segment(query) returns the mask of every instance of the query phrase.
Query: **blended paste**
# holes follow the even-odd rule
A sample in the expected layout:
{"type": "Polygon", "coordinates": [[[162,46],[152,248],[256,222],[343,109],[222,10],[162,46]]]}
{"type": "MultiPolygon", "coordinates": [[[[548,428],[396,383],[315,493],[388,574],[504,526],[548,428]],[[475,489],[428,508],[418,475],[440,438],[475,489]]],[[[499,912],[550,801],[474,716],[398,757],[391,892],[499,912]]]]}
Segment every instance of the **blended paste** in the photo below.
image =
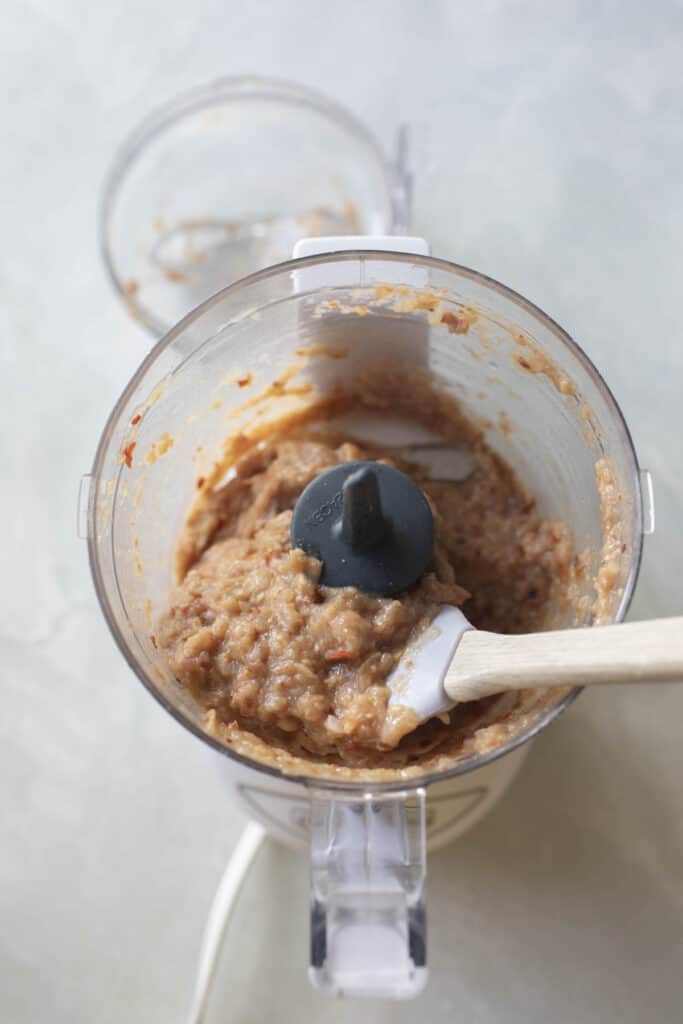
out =
{"type": "MultiPolygon", "coordinates": [[[[178,584],[157,629],[158,644],[175,679],[206,713],[207,729],[241,752],[294,772],[300,762],[354,769],[411,770],[432,761],[492,750],[537,716],[543,691],[530,691],[459,705],[450,713],[421,725],[400,740],[392,738],[386,681],[408,644],[415,641],[443,604],[459,605],[475,627],[507,634],[546,629],[558,604],[568,604],[583,562],[574,555],[571,532],[565,522],[545,520],[509,466],[488,447],[479,431],[426,396],[428,412],[420,416],[413,391],[412,412],[448,439],[466,436],[473,458],[473,472],[461,481],[431,479],[427,469],[386,450],[325,429],[324,422],[280,424],[271,435],[233,443],[220,473],[205,481],[185,525],[178,548],[178,584]],[[350,460],[375,460],[391,464],[411,476],[427,497],[434,515],[436,540],[432,565],[415,588],[397,598],[369,596],[352,588],[320,587],[321,563],[289,545],[292,510],[299,494],[323,469],[350,460]]],[[[375,408],[382,403],[367,393],[359,404],[375,408]]]]}

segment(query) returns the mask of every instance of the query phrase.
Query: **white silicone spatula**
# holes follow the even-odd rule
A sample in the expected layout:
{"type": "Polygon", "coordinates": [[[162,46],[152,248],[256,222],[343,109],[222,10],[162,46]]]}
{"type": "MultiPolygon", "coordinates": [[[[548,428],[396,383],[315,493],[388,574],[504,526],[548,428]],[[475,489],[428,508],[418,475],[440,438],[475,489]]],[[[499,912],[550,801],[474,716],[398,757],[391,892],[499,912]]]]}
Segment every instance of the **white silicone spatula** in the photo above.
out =
{"type": "Polygon", "coordinates": [[[683,682],[683,617],[679,617],[623,624],[518,635],[502,635],[474,629],[459,609],[445,606],[439,613],[414,647],[407,650],[387,682],[391,690],[390,706],[410,707],[421,722],[450,709],[457,703],[471,701],[507,691],[533,687],[567,687],[600,684],[683,682]]]}

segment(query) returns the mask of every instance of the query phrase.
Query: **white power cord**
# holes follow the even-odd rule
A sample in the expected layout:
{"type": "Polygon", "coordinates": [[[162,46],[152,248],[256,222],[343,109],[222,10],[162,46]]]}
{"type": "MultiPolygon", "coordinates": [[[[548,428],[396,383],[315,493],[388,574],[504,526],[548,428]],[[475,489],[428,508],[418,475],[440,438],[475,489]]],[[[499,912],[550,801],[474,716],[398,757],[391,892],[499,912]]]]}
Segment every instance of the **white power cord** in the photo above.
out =
{"type": "Polygon", "coordinates": [[[262,826],[251,821],[243,832],[224,870],[209,911],[201,943],[192,1002],[186,1024],[203,1024],[211,987],[215,976],[218,958],[227,926],[241,888],[266,835],[262,826]]]}

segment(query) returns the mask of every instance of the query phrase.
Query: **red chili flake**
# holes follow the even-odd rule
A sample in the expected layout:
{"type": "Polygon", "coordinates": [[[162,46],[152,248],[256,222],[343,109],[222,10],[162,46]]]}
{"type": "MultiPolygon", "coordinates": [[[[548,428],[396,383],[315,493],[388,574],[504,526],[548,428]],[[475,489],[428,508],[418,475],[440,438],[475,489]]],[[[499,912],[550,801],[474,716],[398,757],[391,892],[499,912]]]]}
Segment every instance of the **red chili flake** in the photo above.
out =
{"type": "Polygon", "coordinates": [[[141,420],[141,414],[137,414],[132,418],[131,423],[132,426],[136,426],[141,420]]]}
{"type": "Polygon", "coordinates": [[[352,656],[351,652],[344,650],[339,650],[326,654],[326,660],[330,662],[341,662],[351,660],[353,656],[352,656]]]}
{"type": "Polygon", "coordinates": [[[196,488],[200,490],[203,486],[205,482],[205,477],[201,476],[203,477],[199,477],[196,481],[196,488]]]}
{"type": "Polygon", "coordinates": [[[626,552],[627,548],[627,546],[624,542],[621,547],[621,552],[622,554],[626,552]]]}
{"type": "Polygon", "coordinates": [[[154,648],[157,649],[157,641],[155,635],[151,634],[150,637],[151,642],[154,648]]]}
{"type": "Polygon", "coordinates": [[[469,327],[469,323],[466,318],[458,316],[458,315],[452,312],[445,312],[441,318],[441,323],[447,325],[449,333],[461,334],[466,333],[469,327]]]}
{"type": "Polygon", "coordinates": [[[129,444],[123,449],[121,461],[123,461],[129,470],[132,466],[133,456],[134,451],[136,447],[136,442],[133,441],[129,444]]]}
{"type": "Polygon", "coordinates": [[[517,359],[518,364],[525,369],[530,370],[532,365],[522,356],[518,354],[517,359]]]}
{"type": "Polygon", "coordinates": [[[241,388],[245,387],[250,385],[253,380],[253,374],[249,373],[244,377],[239,378],[236,383],[241,388]]]}

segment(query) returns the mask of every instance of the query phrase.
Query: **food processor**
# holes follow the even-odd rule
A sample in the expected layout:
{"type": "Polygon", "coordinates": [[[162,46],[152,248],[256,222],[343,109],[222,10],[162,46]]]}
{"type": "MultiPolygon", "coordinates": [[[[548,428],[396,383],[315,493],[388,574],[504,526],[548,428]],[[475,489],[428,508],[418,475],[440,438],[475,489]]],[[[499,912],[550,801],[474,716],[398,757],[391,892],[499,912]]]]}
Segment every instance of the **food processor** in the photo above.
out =
{"type": "Polygon", "coordinates": [[[184,318],[153,347],[119,399],[104,429],[91,472],[82,481],[80,509],[96,589],[106,620],[128,664],[156,700],[185,727],[222,755],[222,770],[232,798],[276,840],[311,851],[310,976],[316,987],[329,994],[399,998],[416,995],[427,979],[426,850],[448,843],[474,824],[499,800],[519,769],[532,738],[572,702],[578,690],[532,708],[527,723],[505,743],[484,754],[463,756],[440,770],[409,774],[372,769],[341,779],[331,766],[317,764],[292,775],[234,749],[209,728],[204,714],[177,684],[156,647],[155,625],[172,589],[174,549],[199,480],[210,470],[227,436],[249,432],[343,391],[366,365],[386,360],[410,373],[429,373],[439,390],[457,399],[465,414],[479,423],[489,445],[507,461],[536,498],[543,517],[562,519],[572,528],[576,552],[585,552],[588,567],[576,607],[554,609],[554,626],[591,625],[592,581],[600,563],[603,528],[594,464],[608,459],[619,488],[623,546],[606,618],[618,622],[625,615],[637,579],[643,535],[652,528],[649,478],[640,470],[628,430],[613,396],[588,357],[554,321],[520,295],[477,272],[431,256],[421,239],[382,236],[308,239],[297,248],[297,258],[262,270],[219,291],[184,318]],[[457,334],[448,327],[474,311],[468,332],[457,334]],[[544,357],[535,363],[519,355],[530,348],[544,357]]]}

